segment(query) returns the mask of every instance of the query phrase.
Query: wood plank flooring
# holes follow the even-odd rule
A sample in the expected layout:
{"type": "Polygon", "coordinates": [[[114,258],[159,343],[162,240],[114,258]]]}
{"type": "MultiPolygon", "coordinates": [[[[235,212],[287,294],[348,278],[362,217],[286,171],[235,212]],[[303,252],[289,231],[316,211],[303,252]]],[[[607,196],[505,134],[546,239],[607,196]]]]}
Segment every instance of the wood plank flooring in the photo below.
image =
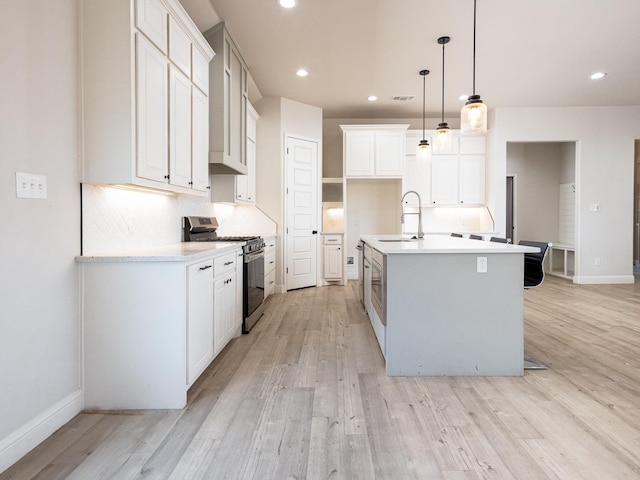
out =
{"type": "Polygon", "coordinates": [[[145,479],[349,479],[518,479],[640,479],[640,285],[581,286],[549,276],[541,287],[525,292],[525,350],[549,368],[543,371],[526,371],[524,377],[433,377],[427,378],[387,377],[374,333],[357,299],[356,284],[305,289],[271,297],[265,314],[250,334],[233,340],[190,391],[188,407],[180,411],[142,411],[82,413],[2,475],[0,480],[113,479],[122,480],[145,479]]]}

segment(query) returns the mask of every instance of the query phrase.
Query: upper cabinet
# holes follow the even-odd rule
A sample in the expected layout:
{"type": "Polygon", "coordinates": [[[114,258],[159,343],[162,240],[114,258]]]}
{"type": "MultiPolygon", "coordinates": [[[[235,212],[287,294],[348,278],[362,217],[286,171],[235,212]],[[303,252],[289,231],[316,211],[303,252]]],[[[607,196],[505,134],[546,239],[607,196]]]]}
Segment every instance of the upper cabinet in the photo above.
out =
{"type": "Polygon", "coordinates": [[[82,96],[84,141],[82,181],[86,183],[125,185],[158,189],[181,194],[208,195],[208,135],[202,136],[203,130],[208,132],[208,64],[214,53],[177,0],[133,0],[127,1],[95,0],[83,3],[82,14],[83,49],[82,64],[82,96]]]}
{"type": "Polygon", "coordinates": [[[245,140],[246,132],[246,106],[248,102],[248,69],[235,42],[226,28],[223,21],[204,33],[205,37],[217,54],[210,64],[210,73],[209,77],[211,101],[210,118],[210,148],[209,161],[212,167],[212,173],[229,174],[248,174],[245,140]]]}
{"type": "Polygon", "coordinates": [[[343,132],[343,138],[345,177],[356,178],[402,178],[405,159],[405,132],[409,125],[341,125],[343,132]]]}
{"type": "Polygon", "coordinates": [[[247,173],[246,175],[223,174],[214,174],[211,176],[212,186],[212,202],[236,203],[241,204],[256,204],[256,172],[257,150],[257,124],[259,116],[251,104],[247,102],[246,107],[246,120],[247,124],[245,142],[247,173]]]}
{"type": "Polygon", "coordinates": [[[431,187],[431,201],[434,206],[463,205],[482,205],[485,201],[485,136],[460,136],[459,141],[459,152],[451,154],[434,154],[432,158],[431,187]]]}
{"type": "MultiPolygon", "coordinates": [[[[422,138],[422,131],[411,130],[406,133],[406,145],[405,168],[402,180],[402,191],[414,190],[420,194],[422,206],[469,206],[483,205],[485,201],[485,136],[467,137],[461,137],[458,130],[454,130],[453,148],[446,153],[437,150],[435,146],[430,160],[426,161],[420,160],[416,154],[416,146],[422,138]]],[[[412,195],[405,199],[405,206],[417,206],[417,198],[412,195]]],[[[428,129],[425,134],[427,139],[431,143],[433,131],[428,129]]]]}

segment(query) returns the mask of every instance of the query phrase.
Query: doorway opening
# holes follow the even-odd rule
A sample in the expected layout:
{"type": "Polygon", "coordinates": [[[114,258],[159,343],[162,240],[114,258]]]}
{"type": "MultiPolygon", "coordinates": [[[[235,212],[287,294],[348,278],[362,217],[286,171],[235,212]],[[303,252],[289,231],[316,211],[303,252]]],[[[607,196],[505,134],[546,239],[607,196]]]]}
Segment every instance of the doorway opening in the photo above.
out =
{"type": "Polygon", "coordinates": [[[634,163],[634,221],[633,244],[633,255],[634,275],[640,275],[640,140],[635,140],[634,163]]]}
{"type": "Polygon", "coordinates": [[[550,242],[554,245],[550,250],[545,268],[547,272],[572,280],[576,272],[576,262],[579,240],[576,228],[576,142],[507,142],[506,215],[506,237],[511,236],[513,244],[522,240],[550,242]]]}

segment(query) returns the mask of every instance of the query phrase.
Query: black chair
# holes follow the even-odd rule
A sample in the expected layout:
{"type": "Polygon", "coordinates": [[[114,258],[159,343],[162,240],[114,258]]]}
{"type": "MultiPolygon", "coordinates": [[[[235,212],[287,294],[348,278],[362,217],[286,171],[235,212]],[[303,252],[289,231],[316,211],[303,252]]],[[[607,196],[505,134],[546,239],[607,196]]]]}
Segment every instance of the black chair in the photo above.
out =
{"type": "Polygon", "coordinates": [[[550,244],[543,242],[527,241],[523,240],[518,243],[520,245],[540,248],[540,253],[524,253],[524,288],[527,289],[537,287],[543,282],[545,274],[544,271],[544,263],[548,250],[550,244]]]}
{"type": "Polygon", "coordinates": [[[451,237],[457,237],[462,238],[463,236],[462,234],[456,233],[451,233],[451,237]]]}
{"type": "Polygon", "coordinates": [[[493,235],[490,239],[491,242],[504,243],[510,243],[508,239],[500,237],[493,237],[493,235]]]}
{"type": "Polygon", "coordinates": [[[470,234],[469,237],[469,239],[480,240],[484,240],[484,238],[482,236],[474,234],[470,234]]]}

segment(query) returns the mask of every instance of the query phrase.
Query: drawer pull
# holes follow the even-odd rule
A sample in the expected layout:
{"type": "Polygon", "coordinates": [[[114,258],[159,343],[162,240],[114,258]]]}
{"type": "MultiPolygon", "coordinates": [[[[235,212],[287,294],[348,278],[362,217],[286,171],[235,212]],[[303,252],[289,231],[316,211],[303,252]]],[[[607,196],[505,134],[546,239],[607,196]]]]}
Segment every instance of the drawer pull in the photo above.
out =
{"type": "Polygon", "coordinates": [[[211,266],[213,265],[206,265],[208,266],[200,267],[199,270],[201,271],[206,270],[213,267],[211,266]]]}
{"type": "Polygon", "coordinates": [[[225,261],[224,266],[226,266],[230,265],[234,263],[233,261],[228,261],[230,262],[226,262],[225,261]]]}

